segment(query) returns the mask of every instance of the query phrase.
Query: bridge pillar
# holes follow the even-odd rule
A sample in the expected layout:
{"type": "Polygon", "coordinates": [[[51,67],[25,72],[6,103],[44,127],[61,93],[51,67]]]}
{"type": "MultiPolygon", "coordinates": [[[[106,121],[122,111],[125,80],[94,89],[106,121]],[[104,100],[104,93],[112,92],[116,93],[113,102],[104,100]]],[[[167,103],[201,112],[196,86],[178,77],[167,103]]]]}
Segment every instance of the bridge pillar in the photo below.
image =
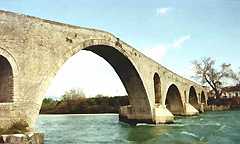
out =
{"type": "Polygon", "coordinates": [[[200,106],[200,113],[203,113],[204,111],[205,104],[203,103],[201,103],[200,106]]]}
{"type": "Polygon", "coordinates": [[[190,103],[185,103],[185,110],[183,115],[188,116],[199,115],[199,111],[193,107],[190,103]]]}
{"type": "Polygon", "coordinates": [[[127,105],[129,106],[122,106],[120,109],[119,113],[119,117],[120,121],[126,122],[131,124],[144,123],[151,123],[158,124],[169,123],[173,123],[174,119],[174,115],[166,108],[166,105],[155,105],[155,107],[153,109],[153,116],[150,117],[143,114],[134,114],[133,109],[131,105],[127,105]]]}
{"type": "Polygon", "coordinates": [[[130,124],[134,124],[134,125],[138,123],[153,123],[152,116],[143,112],[142,113],[140,112],[135,112],[134,107],[133,109],[132,105],[128,105],[126,106],[121,106],[119,112],[119,120],[130,124]]]}
{"type": "Polygon", "coordinates": [[[153,112],[153,120],[155,124],[166,123],[173,123],[174,119],[174,115],[166,108],[166,105],[155,105],[153,112]]]}

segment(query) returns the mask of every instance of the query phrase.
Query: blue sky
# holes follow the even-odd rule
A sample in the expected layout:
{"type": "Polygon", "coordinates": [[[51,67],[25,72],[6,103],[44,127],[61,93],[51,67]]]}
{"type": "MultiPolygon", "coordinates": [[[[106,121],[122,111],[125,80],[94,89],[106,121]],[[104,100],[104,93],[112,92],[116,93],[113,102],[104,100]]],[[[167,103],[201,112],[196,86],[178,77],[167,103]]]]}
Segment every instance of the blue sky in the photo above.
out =
{"type": "MultiPolygon", "coordinates": [[[[34,0],[28,1],[24,0],[0,0],[0,9],[17,12],[42,18],[66,23],[86,27],[102,29],[112,33],[121,39],[175,72],[189,78],[192,74],[191,69],[191,62],[196,59],[209,56],[217,60],[218,65],[224,62],[231,63],[235,70],[240,66],[239,61],[240,50],[239,46],[240,40],[240,1],[236,0],[203,0],[199,1],[185,0],[173,0],[169,1],[157,0],[150,0],[146,1],[133,0],[129,1],[125,0],[102,0],[104,1],[95,0],[34,0]]],[[[109,83],[111,87],[107,84],[102,86],[98,91],[93,92],[92,89],[97,87],[89,84],[88,88],[83,88],[87,82],[83,80],[85,78],[80,78],[78,83],[76,79],[70,78],[60,79],[61,76],[57,76],[55,81],[51,87],[47,95],[57,95],[70,88],[77,87],[82,88],[91,95],[98,93],[113,95],[126,93],[117,76],[109,65],[100,58],[86,52],[80,52],[64,66],[59,75],[64,75],[66,78],[66,73],[70,73],[74,74],[73,72],[64,70],[65,69],[75,68],[75,65],[81,66],[89,66],[90,64],[83,63],[80,65],[78,61],[91,61],[91,67],[96,70],[101,71],[103,75],[97,75],[93,73],[96,76],[90,81],[96,81],[96,85],[102,83],[109,83]],[[63,87],[56,84],[65,81],[67,86],[63,87]],[[95,63],[100,61],[101,59],[102,67],[98,67],[95,63]],[[111,88],[103,90],[105,86],[111,88]],[[104,74],[107,71],[112,74],[104,74]]]]}

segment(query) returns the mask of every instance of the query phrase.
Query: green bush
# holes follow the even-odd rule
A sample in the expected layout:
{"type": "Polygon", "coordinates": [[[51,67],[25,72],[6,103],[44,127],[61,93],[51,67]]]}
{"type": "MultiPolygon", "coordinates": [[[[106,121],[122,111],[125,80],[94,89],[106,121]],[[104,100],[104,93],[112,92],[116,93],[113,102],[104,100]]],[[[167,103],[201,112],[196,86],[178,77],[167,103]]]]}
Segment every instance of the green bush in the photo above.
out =
{"type": "Polygon", "coordinates": [[[51,98],[45,98],[43,101],[42,107],[40,113],[45,114],[85,114],[106,113],[118,113],[120,106],[124,106],[129,104],[128,97],[129,96],[121,96],[109,97],[101,95],[97,95],[94,97],[90,98],[86,98],[84,93],[80,90],[70,90],[65,93],[60,99],[61,100],[54,100],[51,98]]]}

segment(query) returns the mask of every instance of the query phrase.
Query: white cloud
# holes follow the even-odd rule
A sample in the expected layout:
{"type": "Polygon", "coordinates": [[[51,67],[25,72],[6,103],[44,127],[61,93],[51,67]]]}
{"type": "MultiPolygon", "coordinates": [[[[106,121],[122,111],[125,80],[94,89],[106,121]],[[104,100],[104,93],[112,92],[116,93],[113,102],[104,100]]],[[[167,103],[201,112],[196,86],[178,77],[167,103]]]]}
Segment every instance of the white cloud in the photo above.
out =
{"type": "Polygon", "coordinates": [[[173,42],[174,43],[163,44],[159,44],[150,48],[144,48],[142,51],[145,55],[151,58],[160,63],[160,61],[161,63],[168,50],[177,48],[181,48],[184,43],[188,40],[192,38],[191,37],[190,35],[186,35],[181,37],[180,37],[173,42]]]}
{"type": "Polygon", "coordinates": [[[162,16],[164,16],[168,14],[168,12],[173,8],[167,7],[163,7],[161,8],[157,8],[156,11],[157,15],[162,16]]]}
{"type": "Polygon", "coordinates": [[[166,51],[167,47],[165,45],[161,44],[156,46],[155,46],[151,48],[145,48],[142,52],[147,56],[160,63],[165,55],[166,53],[166,51]]]}
{"type": "Polygon", "coordinates": [[[183,36],[175,40],[172,45],[173,48],[181,48],[184,43],[188,40],[191,39],[191,35],[185,35],[187,36],[183,36]]]}

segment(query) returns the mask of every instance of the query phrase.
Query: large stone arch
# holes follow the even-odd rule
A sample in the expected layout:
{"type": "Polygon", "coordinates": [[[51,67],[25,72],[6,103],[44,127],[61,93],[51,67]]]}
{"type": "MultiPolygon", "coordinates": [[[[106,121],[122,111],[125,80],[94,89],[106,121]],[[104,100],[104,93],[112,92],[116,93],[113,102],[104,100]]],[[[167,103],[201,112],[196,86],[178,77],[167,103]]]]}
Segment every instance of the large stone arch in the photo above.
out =
{"type": "Polygon", "coordinates": [[[177,115],[183,115],[184,113],[184,106],[181,96],[181,94],[178,88],[175,84],[171,84],[168,89],[167,91],[165,103],[167,108],[172,114],[177,115]]]}
{"type": "Polygon", "coordinates": [[[195,88],[193,87],[195,86],[191,86],[189,92],[189,102],[195,109],[199,109],[199,106],[197,93],[195,88]]]}
{"type": "Polygon", "coordinates": [[[137,111],[141,110],[143,105],[149,108],[148,110],[151,110],[148,100],[147,94],[140,76],[136,69],[130,60],[120,52],[116,49],[114,47],[103,45],[93,45],[95,46],[90,46],[86,48],[84,48],[84,50],[88,50],[100,56],[106,60],[114,69],[118,75],[124,86],[128,94],[129,98],[129,102],[135,111],[137,111]]]}
{"type": "MultiPolygon", "coordinates": [[[[152,111],[149,99],[143,81],[141,74],[138,69],[138,68],[128,52],[124,49],[129,49],[127,45],[113,42],[105,39],[91,39],[80,43],[75,47],[67,50],[63,55],[59,61],[60,63],[56,68],[48,79],[47,87],[46,85],[45,90],[45,94],[51,80],[55,77],[56,73],[67,60],[81,50],[85,50],[90,51],[96,54],[106,60],[113,68],[118,75],[124,86],[129,97],[129,102],[131,107],[130,110],[131,115],[136,119],[141,119],[150,121],[152,118],[152,111]]],[[[43,99],[44,92],[41,98],[43,99]]]]}
{"type": "Polygon", "coordinates": [[[154,88],[155,100],[155,104],[160,104],[161,102],[161,81],[159,76],[158,73],[155,73],[153,77],[154,84],[154,88]]]}

